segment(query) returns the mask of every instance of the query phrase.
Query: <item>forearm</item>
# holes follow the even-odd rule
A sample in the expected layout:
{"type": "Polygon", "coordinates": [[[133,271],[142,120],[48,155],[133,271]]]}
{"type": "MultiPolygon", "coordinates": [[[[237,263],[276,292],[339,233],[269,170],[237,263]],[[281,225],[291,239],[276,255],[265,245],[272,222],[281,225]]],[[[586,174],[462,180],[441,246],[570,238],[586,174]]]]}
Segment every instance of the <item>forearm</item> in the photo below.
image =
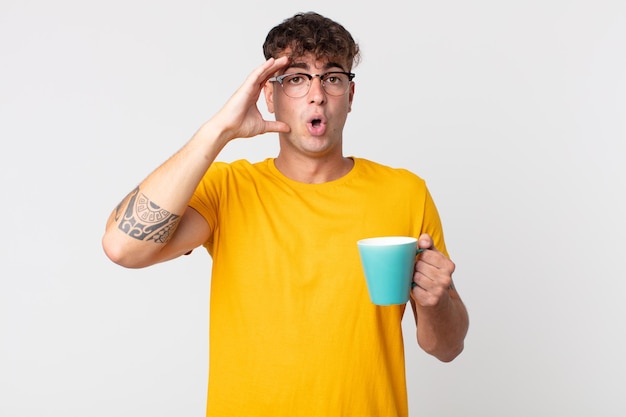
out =
{"type": "Polygon", "coordinates": [[[113,261],[121,265],[131,267],[140,267],[159,262],[173,255],[164,253],[164,249],[173,237],[195,189],[205,173],[225,143],[221,138],[219,129],[209,121],[194,136],[188,143],[141,182],[138,187],[129,193],[113,211],[107,221],[103,244],[105,252],[113,261]]]}
{"type": "Polygon", "coordinates": [[[251,73],[244,83],[213,118],[203,125],[184,147],[153,172],[133,191],[118,206],[109,217],[103,239],[103,246],[106,253],[114,262],[129,267],[142,267],[175,257],[194,247],[210,234],[205,221],[192,213],[185,215],[190,199],[205,173],[225,145],[231,140],[237,138],[249,138],[268,132],[289,132],[289,126],[282,122],[264,120],[256,105],[262,89],[269,77],[289,62],[287,57],[276,59],[271,58],[251,73]]]}
{"type": "Polygon", "coordinates": [[[454,289],[450,289],[448,298],[440,305],[428,307],[422,307],[416,304],[414,306],[418,322],[417,329],[417,336],[418,344],[428,353],[436,357],[443,362],[447,362],[451,361],[461,353],[464,347],[464,340],[468,330],[469,324],[468,314],[464,304],[454,289]]]}

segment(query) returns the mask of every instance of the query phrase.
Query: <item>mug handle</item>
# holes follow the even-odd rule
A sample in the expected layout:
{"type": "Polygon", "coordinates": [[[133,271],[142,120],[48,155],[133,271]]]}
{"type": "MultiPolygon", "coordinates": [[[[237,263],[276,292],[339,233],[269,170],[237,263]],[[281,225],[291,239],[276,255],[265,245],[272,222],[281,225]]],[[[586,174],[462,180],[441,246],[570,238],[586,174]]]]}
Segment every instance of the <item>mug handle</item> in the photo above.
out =
{"type": "MultiPolygon", "coordinates": [[[[417,248],[416,251],[416,255],[417,255],[427,250],[428,249],[422,248],[417,248]]],[[[411,283],[411,290],[417,286],[417,285],[413,280],[411,283]]]]}

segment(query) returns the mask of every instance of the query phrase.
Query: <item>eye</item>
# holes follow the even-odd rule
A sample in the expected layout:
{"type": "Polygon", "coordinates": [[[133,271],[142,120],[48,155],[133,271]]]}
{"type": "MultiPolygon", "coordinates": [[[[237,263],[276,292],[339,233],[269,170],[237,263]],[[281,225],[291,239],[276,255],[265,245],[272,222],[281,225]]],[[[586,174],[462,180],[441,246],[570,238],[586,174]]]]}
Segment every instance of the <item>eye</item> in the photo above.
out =
{"type": "Polygon", "coordinates": [[[336,73],[328,73],[325,78],[324,76],[324,81],[329,84],[339,84],[343,83],[342,74],[336,73]]]}
{"type": "Polygon", "coordinates": [[[289,76],[285,78],[284,82],[288,83],[287,84],[295,86],[300,85],[306,82],[306,77],[300,74],[295,74],[289,76]]]}

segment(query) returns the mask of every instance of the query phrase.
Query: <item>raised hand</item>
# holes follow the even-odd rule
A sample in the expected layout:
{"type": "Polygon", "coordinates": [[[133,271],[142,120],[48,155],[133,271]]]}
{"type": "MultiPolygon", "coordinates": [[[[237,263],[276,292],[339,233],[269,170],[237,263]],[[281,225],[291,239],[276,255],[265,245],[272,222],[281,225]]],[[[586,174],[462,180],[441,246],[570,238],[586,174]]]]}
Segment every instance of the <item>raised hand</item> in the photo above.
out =
{"type": "Polygon", "coordinates": [[[258,99],[267,81],[277,71],[285,67],[288,63],[288,57],[281,57],[277,59],[271,58],[252,72],[245,81],[226,103],[220,111],[209,121],[219,128],[225,141],[229,141],[236,138],[247,138],[270,132],[290,132],[290,127],[284,122],[264,120],[257,106],[258,99]]]}

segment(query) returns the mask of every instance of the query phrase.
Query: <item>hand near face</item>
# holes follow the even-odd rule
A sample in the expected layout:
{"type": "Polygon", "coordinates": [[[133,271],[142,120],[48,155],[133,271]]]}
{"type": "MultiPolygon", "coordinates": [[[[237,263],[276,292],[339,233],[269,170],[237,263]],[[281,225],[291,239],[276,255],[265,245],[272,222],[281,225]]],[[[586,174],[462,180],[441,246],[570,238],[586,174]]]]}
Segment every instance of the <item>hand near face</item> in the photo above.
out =
{"type": "Polygon", "coordinates": [[[248,138],[270,132],[289,132],[290,128],[287,124],[278,121],[264,120],[256,104],[268,79],[288,64],[288,57],[282,57],[277,59],[271,58],[252,72],[219,112],[212,118],[212,122],[220,126],[227,141],[237,138],[248,138]]]}
{"type": "Polygon", "coordinates": [[[436,307],[443,303],[447,303],[450,297],[449,292],[453,285],[452,278],[452,274],[455,269],[455,264],[442,253],[435,248],[431,237],[427,234],[422,234],[418,241],[418,247],[426,250],[420,254],[415,264],[415,272],[413,278],[414,285],[411,292],[411,296],[417,304],[423,307],[436,307]]]}

